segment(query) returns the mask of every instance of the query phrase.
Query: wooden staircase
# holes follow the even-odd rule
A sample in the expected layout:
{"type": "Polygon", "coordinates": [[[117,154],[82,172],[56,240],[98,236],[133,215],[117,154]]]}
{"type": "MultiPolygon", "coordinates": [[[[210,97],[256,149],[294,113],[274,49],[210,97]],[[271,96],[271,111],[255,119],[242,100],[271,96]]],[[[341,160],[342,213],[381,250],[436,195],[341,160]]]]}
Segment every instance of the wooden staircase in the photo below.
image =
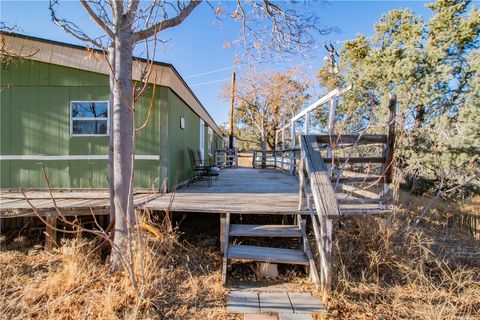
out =
{"type": "MultiPolygon", "coordinates": [[[[299,184],[299,196],[298,211],[294,213],[297,217],[295,225],[244,225],[234,224],[230,226],[230,214],[226,219],[222,281],[226,282],[227,267],[229,259],[240,259],[266,262],[304,265],[309,267],[311,280],[324,292],[330,291],[332,284],[332,259],[333,221],[344,216],[359,216],[387,214],[393,210],[388,206],[390,194],[389,186],[392,182],[393,155],[395,140],[395,113],[396,99],[393,95],[389,102],[388,130],[386,135],[374,134],[344,135],[333,134],[323,135],[300,135],[300,148],[301,156],[298,170],[299,184]],[[302,239],[300,248],[293,249],[251,246],[229,244],[230,236],[241,237],[289,237],[302,239]],[[312,245],[315,249],[315,258],[312,254],[306,232],[306,221],[302,215],[308,215],[312,233],[312,245]]],[[[296,172],[296,166],[293,161],[292,172],[296,172]]]]}
{"type": "Polygon", "coordinates": [[[283,264],[302,265],[310,267],[311,276],[315,277],[316,270],[311,251],[308,243],[305,229],[306,221],[299,212],[294,212],[297,223],[292,225],[277,225],[267,224],[263,225],[241,224],[231,224],[230,221],[231,214],[226,214],[225,233],[223,252],[224,253],[222,275],[222,282],[226,284],[227,271],[229,262],[233,259],[240,260],[245,260],[283,264]],[[297,249],[236,244],[230,243],[233,237],[238,238],[298,238],[300,245],[297,249]]]}

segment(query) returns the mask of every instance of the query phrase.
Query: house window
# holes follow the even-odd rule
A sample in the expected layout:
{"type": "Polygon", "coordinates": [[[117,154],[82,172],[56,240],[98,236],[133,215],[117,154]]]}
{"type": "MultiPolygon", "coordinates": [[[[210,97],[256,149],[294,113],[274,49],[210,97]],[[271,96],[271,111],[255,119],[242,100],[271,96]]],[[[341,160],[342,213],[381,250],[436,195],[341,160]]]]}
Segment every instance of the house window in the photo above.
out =
{"type": "Polygon", "coordinates": [[[71,101],[70,108],[70,132],[72,136],[105,136],[109,134],[109,101],[71,101]]]}

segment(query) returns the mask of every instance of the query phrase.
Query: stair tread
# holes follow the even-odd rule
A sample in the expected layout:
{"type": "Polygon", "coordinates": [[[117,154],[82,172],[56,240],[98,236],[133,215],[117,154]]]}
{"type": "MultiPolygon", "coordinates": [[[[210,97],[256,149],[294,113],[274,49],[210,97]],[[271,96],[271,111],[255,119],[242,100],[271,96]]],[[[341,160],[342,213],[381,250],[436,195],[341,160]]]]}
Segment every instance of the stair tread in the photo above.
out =
{"type": "Polygon", "coordinates": [[[290,249],[267,247],[263,247],[243,245],[229,245],[227,254],[229,258],[251,260],[278,263],[309,265],[309,260],[306,255],[302,250],[294,249],[290,249]]]}
{"type": "Polygon", "coordinates": [[[230,227],[229,234],[232,236],[241,236],[264,237],[302,237],[302,233],[299,227],[295,225],[261,225],[239,224],[231,224],[230,227]]]}

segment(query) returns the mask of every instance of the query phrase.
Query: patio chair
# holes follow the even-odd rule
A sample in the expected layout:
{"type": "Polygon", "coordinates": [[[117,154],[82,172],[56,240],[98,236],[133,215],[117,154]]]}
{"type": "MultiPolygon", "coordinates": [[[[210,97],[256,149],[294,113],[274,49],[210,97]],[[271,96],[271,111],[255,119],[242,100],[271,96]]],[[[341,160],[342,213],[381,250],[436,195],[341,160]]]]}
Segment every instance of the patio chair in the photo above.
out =
{"type": "Polygon", "coordinates": [[[210,187],[212,182],[212,177],[218,177],[219,174],[217,170],[214,170],[214,167],[204,165],[202,160],[198,158],[196,157],[194,152],[191,148],[187,148],[191,164],[192,169],[194,176],[190,179],[189,184],[190,185],[196,181],[206,178],[208,182],[208,186],[210,187]]]}

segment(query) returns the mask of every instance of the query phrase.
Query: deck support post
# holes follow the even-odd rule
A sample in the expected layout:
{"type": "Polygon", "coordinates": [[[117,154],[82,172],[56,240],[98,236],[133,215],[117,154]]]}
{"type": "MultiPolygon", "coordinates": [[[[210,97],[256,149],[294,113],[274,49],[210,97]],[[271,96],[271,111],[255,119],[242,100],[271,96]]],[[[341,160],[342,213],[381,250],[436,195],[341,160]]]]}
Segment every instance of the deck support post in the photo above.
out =
{"type": "Polygon", "coordinates": [[[226,278],[228,266],[228,252],[229,240],[230,220],[230,213],[225,213],[227,214],[224,214],[225,223],[223,224],[224,226],[224,236],[222,237],[223,241],[223,251],[222,251],[224,255],[223,257],[222,270],[222,284],[226,284],[226,278]]]}
{"type": "Polygon", "coordinates": [[[221,213],[220,216],[220,249],[221,253],[224,253],[225,242],[226,226],[226,213],[221,213]]]}
{"type": "Polygon", "coordinates": [[[45,241],[45,251],[50,252],[55,245],[56,247],[57,239],[57,234],[56,230],[57,224],[57,217],[53,216],[52,217],[50,212],[49,214],[50,215],[46,217],[46,222],[47,222],[46,226],[45,241]]]}
{"type": "Polygon", "coordinates": [[[328,219],[327,217],[322,217],[322,221],[321,225],[324,255],[325,260],[322,266],[321,271],[323,283],[322,284],[322,289],[325,294],[330,294],[332,286],[332,253],[333,227],[333,223],[332,219],[328,219]]]}

